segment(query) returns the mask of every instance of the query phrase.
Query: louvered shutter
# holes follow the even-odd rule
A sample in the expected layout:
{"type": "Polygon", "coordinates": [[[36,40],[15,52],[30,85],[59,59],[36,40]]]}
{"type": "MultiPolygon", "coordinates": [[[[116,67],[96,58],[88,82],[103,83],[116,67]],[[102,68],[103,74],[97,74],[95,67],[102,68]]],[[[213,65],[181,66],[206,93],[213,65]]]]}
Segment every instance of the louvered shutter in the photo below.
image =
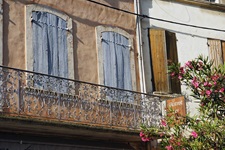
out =
{"type": "Polygon", "coordinates": [[[209,52],[209,56],[212,61],[213,59],[214,64],[213,62],[213,66],[217,67],[218,66],[222,64],[223,64],[223,58],[222,47],[221,42],[220,40],[208,39],[209,52]]]}
{"type": "Polygon", "coordinates": [[[225,42],[224,41],[220,41],[222,42],[222,47],[223,59],[223,64],[225,61],[225,42]]]}

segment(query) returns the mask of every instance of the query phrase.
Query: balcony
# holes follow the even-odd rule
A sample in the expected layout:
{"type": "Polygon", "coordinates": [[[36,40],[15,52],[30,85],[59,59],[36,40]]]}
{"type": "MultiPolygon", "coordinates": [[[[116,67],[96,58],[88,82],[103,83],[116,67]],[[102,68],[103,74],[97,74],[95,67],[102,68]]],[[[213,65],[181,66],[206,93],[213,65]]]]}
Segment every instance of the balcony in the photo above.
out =
{"type": "Polygon", "coordinates": [[[139,129],[140,124],[144,123],[148,125],[156,124],[160,121],[161,107],[161,102],[159,98],[155,96],[137,92],[119,89],[95,84],[62,78],[18,69],[0,66],[0,107],[1,117],[10,117],[28,119],[36,119],[45,122],[67,123],[85,126],[91,126],[119,130],[135,130],[139,129]]]}

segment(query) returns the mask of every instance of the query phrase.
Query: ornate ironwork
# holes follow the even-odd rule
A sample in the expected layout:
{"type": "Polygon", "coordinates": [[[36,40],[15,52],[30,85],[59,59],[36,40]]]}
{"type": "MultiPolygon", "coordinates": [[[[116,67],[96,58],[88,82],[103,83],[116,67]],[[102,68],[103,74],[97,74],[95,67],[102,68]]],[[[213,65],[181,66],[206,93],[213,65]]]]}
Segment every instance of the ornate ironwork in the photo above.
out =
{"type": "Polygon", "coordinates": [[[114,88],[90,83],[67,79],[28,71],[12,68],[0,66],[0,111],[7,115],[13,115],[25,117],[32,117],[44,120],[66,121],[67,122],[90,125],[94,125],[107,128],[134,129],[138,129],[141,123],[144,123],[150,125],[157,124],[161,116],[161,103],[158,97],[142,93],[114,88]]]}

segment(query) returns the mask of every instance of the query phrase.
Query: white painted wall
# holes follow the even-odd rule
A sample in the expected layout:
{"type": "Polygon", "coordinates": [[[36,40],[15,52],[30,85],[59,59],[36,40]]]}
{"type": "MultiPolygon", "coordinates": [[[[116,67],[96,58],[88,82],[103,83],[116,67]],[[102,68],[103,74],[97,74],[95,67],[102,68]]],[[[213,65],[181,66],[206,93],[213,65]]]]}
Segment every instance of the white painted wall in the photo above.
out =
{"type": "MultiPolygon", "coordinates": [[[[224,30],[225,18],[225,13],[223,12],[215,11],[198,7],[174,2],[170,1],[152,0],[142,0],[141,3],[142,14],[145,14],[152,17],[168,20],[176,22],[189,24],[206,27],[219,29],[224,30]]],[[[147,18],[142,21],[146,21],[148,22],[148,26],[146,27],[159,27],[168,29],[183,33],[191,34],[195,36],[207,37],[219,39],[225,39],[225,34],[221,34],[221,32],[194,28],[192,27],[187,27],[179,25],[161,22],[162,21],[151,20],[149,23],[147,18]]]]}
{"type": "MultiPolygon", "coordinates": [[[[180,63],[183,64],[189,60],[195,58],[201,54],[208,57],[208,51],[207,38],[211,38],[216,39],[225,40],[225,32],[221,32],[217,31],[202,29],[192,27],[188,27],[180,25],[163,22],[155,20],[150,20],[146,18],[142,20],[142,34],[143,48],[144,66],[146,81],[146,92],[152,92],[151,71],[149,56],[149,49],[148,28],[161,28],[176,33],[177,40],[178,58],[180,63]]],[[[185,4],[170,1],[152,0],[141,0],[141,14],[147,15],[151,17],[182,23],[199,26],[218,29],[225,30],[225,12],[215,11],[185,4]]],[[[193,114],[197,112],[195,108],[198,106],[198,103],[194,103],[194,99],[189,97],[188,99],[190,100],[187,104],[187,110],[193,114]]],[[[186,87],[182,87],[182,92],[188,95],[189,91],[186,90],[186,87]]]]}
{"type": "MultiPolygon", "coordinates": [[[[187,35],[181,33],[177,33],[176,35],[177,39],[178,57],[178,61],[182,64],[180,65],[184,65],[188,60],[196,58],[198,55],[203,54],[204,56],[208,56],[208,52],[207,39],[205,38],[198,37],[187,35]]],[[[191,92],[187,90],[185,86],[181,86],[182,94],[185,94],[188,99],[187,105],[187,109],[188,113],[194,114],[198,113],[196,109],[199,104],[200,103],[196,103],[194,98],[189,96],[187,96],[191,94],[191,92]]]]}

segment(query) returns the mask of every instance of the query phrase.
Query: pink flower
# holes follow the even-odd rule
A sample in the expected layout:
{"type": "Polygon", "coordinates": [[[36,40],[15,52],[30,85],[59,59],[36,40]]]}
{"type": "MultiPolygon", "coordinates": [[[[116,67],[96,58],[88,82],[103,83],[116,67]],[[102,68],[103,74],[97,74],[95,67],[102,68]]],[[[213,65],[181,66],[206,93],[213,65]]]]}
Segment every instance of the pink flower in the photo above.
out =
{"type": "Polygon", "coordinates": [[[145,142],[151,141],[150,140],[150,138],[144,137],[142,137],[142,141],[145,142]]]}
{"type": "Polygon", "coordinates": [[[175,76],[175,72],[172,72],[171,75],[172,77],[175,76]]]}
{"type": "Polygon", "coordinates": [[[200,61],[199,64],[200,68],[201,67],[203,66],[203,62],[200,61]]]}
{"type": "Polygon", "coordinates": [[[162,133],[161,132],[160,137],[163,137],[164,135],[164,133],[162,133]]]}
{"type": "Polygon", "coordinates": [[[210,83],[209,82],[207,86],[210,87],[213,85],[210,83]]]}
{"type": "Polygon", "coordinates": [[[220,77],[217,75],[215,75],[211,77],[213,81],[215,81],[220,77]]]}
{"type": "Polygon", "coordinates": [[[200,94],[203,95],[205,94],[204,91],[200,91],[200,94]]]}
{"type": "Polygon", "coordinates": [[[210,90],[206,90],[206,95],[209,96],[210,96],[212,92],[210,90]]]}
{"type": "Polygon", "coordinates": [[[193,62],[189,61],[185,63],[185,66],[191,68],[193,68],[192,63],[193,62]]]}
{"type": "Polygon", "coordinates": [[[170,145],[169,145],[165,147],[167,150],[173,150],[173,147],[170,145]]]}
{"type": "Polygon", "coordinates": [[[208,82],[204,82],[204,84],[202,85],[207,86],[208,84],[208,82]]]}
{"type": "Polygon", "coordinates": [[[181,80],[182,79],[182,75],[179,75],[178,78],[179,79],[181,80]]]}
{"type": "Polygon", "coordinates": [[[196,78],[195,76],[192,81],[192,85],[196,88],[198,88],[199,84],[199,83],[196,78]]]}
{"type": "Polygon", "coordinates": [[[198,134],[194,131],[192,131],[191,134],[192,137],[197,138],[198,136],[198,134]]]}
{"type": "Polygon", "coordinates": [[[140,134],[141,140],[144,142],[150,141],[150,138],[146,137],[146,136],[141,130],[140,134]]]}
{"type": "Polygon", "coordinates": [[[179,69],[181,74],[184,74],[185,72],[183,67],[179,67],[181,68],[179,69]]]}
{"type": "Polygon", "coordinates": [[[145,137],[145,134],[142,132],[140,132],[140,137],[145,137]]]}
{"type": "Polygon", "coordinates": [[[162,126],[166,127],[167,125],[166,121],[165,120],[161,120],[161,122],[162,126]]]}
{"type": "Polygon", "coordinates": [[[195,88],[198,88],[199,84],[198,82],[194,82],[193,84],[195,88]]]}
{"type": "Polygon", "coordinates": [[[224,91],[224,88],[222,88],[218,91],[221,93],[225,92],[224,91]]]}

